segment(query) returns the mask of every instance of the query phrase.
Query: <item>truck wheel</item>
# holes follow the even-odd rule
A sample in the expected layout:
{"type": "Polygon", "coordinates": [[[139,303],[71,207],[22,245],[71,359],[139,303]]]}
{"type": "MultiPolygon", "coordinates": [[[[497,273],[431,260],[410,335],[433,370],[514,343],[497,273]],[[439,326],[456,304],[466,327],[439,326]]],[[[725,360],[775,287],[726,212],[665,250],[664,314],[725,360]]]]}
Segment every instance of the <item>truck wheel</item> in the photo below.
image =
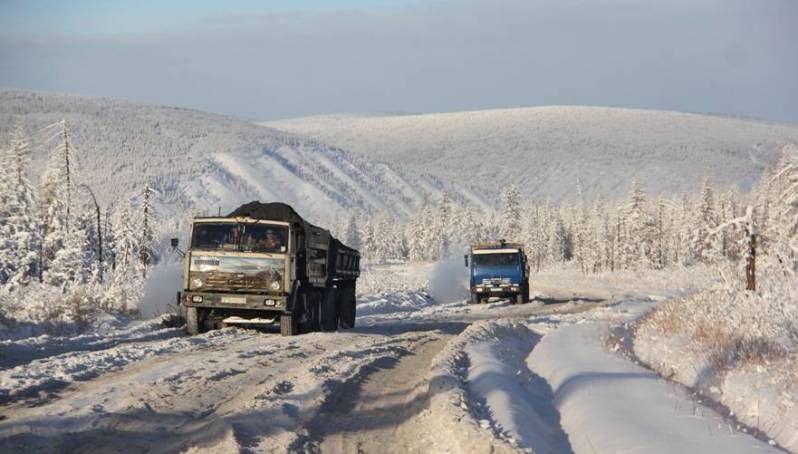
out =
{"type": "Polygon", "coordinates": [[[522,304],[526,301],[524,301],[523,289],[521,289],[521,291],[516,295],[515,302],[517,304],[522,304]]]}
{"type": "Polygon", "coordinates": [[[193,336],[199,334],[198,311],[197,307],[186,307],[186,328],[187,334],[193,336]]]}
{"type": "Polygon", "coordinates": [[[284,314],[280,316],[280,331],[282,336],[293,336],[298,334],[298,328],[296,318],[292,315],[284,314]]]}
{"type": "Polygon", "coordinates": [[[205,332],[214,330],[222,328],[222,318],[218,314],[214,313],[210,310],[206,309],[207,310],[198,310],[198,317],[200,324],[200,326],[204,328],[202,331],[205,332]]]}
{"type": "Polygon", "coordinates": [[[471,297],[470,302],[472,304],[479,304],[480,302],[480,295],[476,293],[471,293],[471,297]]]}
{"type": "Polygon", "coordinates": [[[321,296],[318,291],[312,290],[304,291],[304,306],[303,323],[301,323],[300,330],[301,333],[310,333],[320,331],[321,305],[321,296]]]}
{"type": "Polygon", "coordinates": [[[338,290],[341,292],[341,312],[340,319],[341,327],[345,329],[350,329],[355,327],[356,311],[356,304],[355,287],[345,287],[338,290]]]}
{"type": "Polygon", "coordinates": [[[331,287],[324,290],[324,297],[322,298],[321,321],[321,325],[322,331],[327,332],[335,331],[338,326],[338,319],[337,306],[336,301],[338,296],[337,288],[331,287]]]}

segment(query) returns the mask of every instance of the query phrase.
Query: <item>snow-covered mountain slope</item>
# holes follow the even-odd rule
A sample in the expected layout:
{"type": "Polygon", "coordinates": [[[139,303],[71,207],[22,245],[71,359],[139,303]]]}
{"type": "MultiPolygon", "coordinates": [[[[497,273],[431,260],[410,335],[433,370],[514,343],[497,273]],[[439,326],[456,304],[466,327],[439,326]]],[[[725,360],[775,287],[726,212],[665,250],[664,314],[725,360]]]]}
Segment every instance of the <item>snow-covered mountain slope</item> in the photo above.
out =
{"type": "Polygon", "coordinates": [[[765,164],[776,161],[782,144],[798,141],[798,125],[775,124],[732,118],[671,112],[613,108],[552,106],[544,107],[417,115],[336,115],[302,118],[261,123],[274,128],[307,136],[367,157],[384,160],[407,168],[426,171],[446,180],[457,179],[474,187],[488,187],[512,181],[522,182],[523,191],[542,199],[562,200],[577,197],[579,187],[590,196],[601,193],[609,197],[625,193],[631,178],[636,177],[647,192],[671,194],[698,190],[705,175],[721,186],[738,185],[745,190],[754,182],[765,164]]]}
{"type": "Polygon", "coordinates": [[[242,202],[258,199],[264,201],[284,201],[293,205],[305,216],[320,223],[330,222],[341,214],[355,210],[375,213],[384,210],[401,217],[413,212],[424,196],[434,199],[443,188],[453,191],[455,198],[483,201],[482,196],[422,172],[409,172],[390,164],[352,155],[345,151],[316,141],[228,117],[184,109],[70,95],[19,91],[0,91],[0,144],[10,141],[15,123],[23,123],[34,144],[32,178],[38,177],[52,146],[46,146],[45,126],[65,117],[71,129],[76,152],[78,180],[91,186],[103,205],[118,204],[121,199],[140,193],[145,183],[152,185],[159,195],[160,208],[166,212],[212,214],[229,210],[242,202]]]}

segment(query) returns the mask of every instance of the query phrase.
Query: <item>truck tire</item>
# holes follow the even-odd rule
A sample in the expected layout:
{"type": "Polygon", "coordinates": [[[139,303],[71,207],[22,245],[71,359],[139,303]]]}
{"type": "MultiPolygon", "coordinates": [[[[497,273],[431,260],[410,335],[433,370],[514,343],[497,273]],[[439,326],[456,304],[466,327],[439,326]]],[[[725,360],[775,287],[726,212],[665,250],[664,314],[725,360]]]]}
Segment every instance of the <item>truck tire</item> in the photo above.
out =
{"type": "Polygon", "coordinates": [[[356,311],[356,294],[354,286],[348,286],[338,289],[341,294],[341,309],[340,320],[341,328],[350,329],[355,327],[356,311]]]}
{"type": "Polygon", "coordinates": [[[186,307],[186,330],[188,335],[193,336],[199,334],[198,309],[195,307],[186,307]]]}
{"type": "Polygon", "coordinates": [[[222,328],[222,318],[217,314],[213,311],[209,309],[201,310],[198,309],[198,318],[202,332],[210,331],[222,328]]]}
{"type": "Polygon", "coordinates": [[[303,292],[304,302],[304,313],[302,318],[303,322],[300,326],[300,333],[310,333],[320,331],[321,311],[322,300],[320,292],[313,290],[307,290],[303,292]]]}
{"type": "Polygon", "coordinates": [[[470,302],[472,304],[478,304],[481,302],[481,298],[479,294],[477,293],[471,293],[471,297],[470,302]]]}
{"type": "Polygon", "coordinates": [[[337,330],[338,326],[338,314],[336,301],[338,297],[338,293],[337,289],[333,287],[325,289],[321,304],[322,304],[321,313],[321,329],[325,332],[331,332],[337,330]]]}
{"type": "Polygon", "coordinates": [[[522,304],[526,301],[524,301],[523,289],[521,289],[519,293],[516,295],[515,300],[515,304],[522,304]]]}
{"type": "Polygon", "coordinates": [[[296,319],[293,315],[284,314],[280,316],[280,332],[282,336],[294,336],[300,333],[299,332],[296,319]]]}

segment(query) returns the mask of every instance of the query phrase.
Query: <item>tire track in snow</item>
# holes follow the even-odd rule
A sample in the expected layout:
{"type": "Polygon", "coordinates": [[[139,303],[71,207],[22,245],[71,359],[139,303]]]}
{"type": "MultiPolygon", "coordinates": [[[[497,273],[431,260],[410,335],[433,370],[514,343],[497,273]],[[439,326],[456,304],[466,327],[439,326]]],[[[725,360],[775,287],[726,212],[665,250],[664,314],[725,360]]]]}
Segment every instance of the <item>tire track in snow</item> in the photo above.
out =
{"type": "Polygon", "coordinates": [[[394,453],[428,452],[435,436],[420,419],[429,405],[429,390],[428,371],[430,362],[450,339],[453,335],[435,331],[414,345],[406,352],[397,358],[389,358],[370,364],[351,380],[337,387],[308,426],[308,435],[294,446],[292,450],[298,452],[329,453],[375,452],[394,453]]]}

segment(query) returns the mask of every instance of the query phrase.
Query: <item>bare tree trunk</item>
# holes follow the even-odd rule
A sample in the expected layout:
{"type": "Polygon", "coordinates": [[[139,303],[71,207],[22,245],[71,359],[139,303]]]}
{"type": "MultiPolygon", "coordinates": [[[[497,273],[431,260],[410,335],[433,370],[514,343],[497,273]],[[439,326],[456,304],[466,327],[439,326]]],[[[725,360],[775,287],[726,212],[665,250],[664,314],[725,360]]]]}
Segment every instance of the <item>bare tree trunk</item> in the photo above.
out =
{"type": "Polygon", "coordinates": [[[749,237],[749,249],[746,262],[746,278],[747,282],[746,289],[752,291],[756,290],[756,248],[757,246],[756,235],[747,229],[747,233],[749,237]]]}
{"type": "Polygon", "coordinates": [[[69,224],[71,212],[71,185],[70,164],[69,135],[66,123],[64,119],[62,135],[64,143],[65,172],[66,174],[66,196],[67,232],[69,232],[69,224]]]}

